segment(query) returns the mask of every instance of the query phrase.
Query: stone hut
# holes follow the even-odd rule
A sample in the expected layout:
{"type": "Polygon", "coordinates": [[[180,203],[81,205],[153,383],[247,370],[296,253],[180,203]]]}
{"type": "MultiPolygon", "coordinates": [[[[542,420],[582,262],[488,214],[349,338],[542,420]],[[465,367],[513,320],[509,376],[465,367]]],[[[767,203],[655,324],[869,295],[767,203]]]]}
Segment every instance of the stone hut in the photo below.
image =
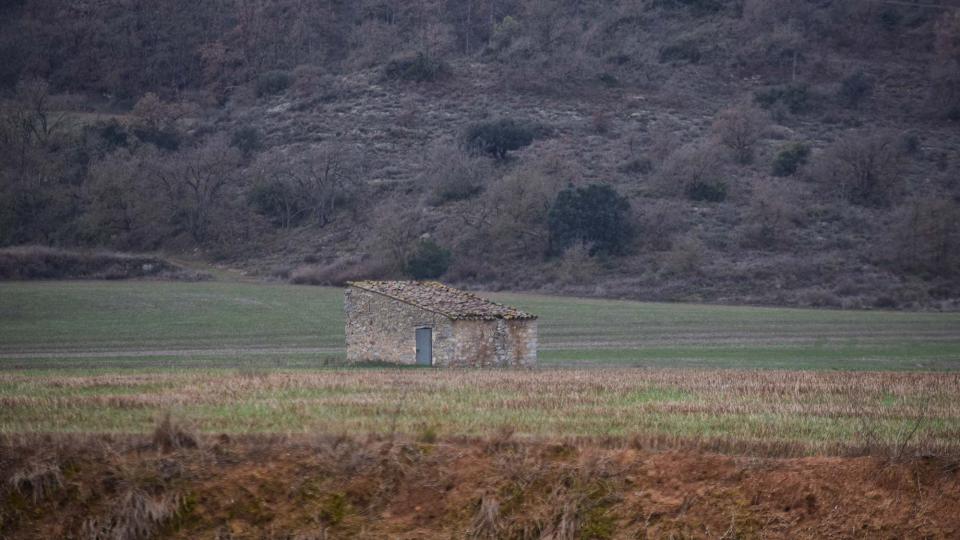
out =
{"type": "Polygon", "coordinates": [[[345,293],[347,361],[382,361],[401,364],[416,364],[442,366],[534,366],[537,360],[537,317],[514,308],[495,303],[468,292],[430,281],[360,281],[349,283],[345,293]]]}

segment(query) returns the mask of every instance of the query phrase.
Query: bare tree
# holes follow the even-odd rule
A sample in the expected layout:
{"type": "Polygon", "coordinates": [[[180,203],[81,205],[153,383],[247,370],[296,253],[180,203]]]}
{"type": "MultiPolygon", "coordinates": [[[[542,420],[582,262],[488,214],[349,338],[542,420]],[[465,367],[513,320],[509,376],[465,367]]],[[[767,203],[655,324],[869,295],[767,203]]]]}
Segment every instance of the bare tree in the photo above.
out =
{"type": "Polygon", "coordinates": [[[546,249],[548,234],[546,226],[549,210],[563,182],[559,175],[551,174],[540,164],[519,169],[492,183],[481,198],[473,214],[463,216],[467,223],[483,231],[488,237],[491,244],[507,250],[518,250],[527,253],[543,253],[546,249]]]}
{"type": "Polygon", "coordinates": [[[160,156],[154,157],[148,165],[151,177],[161,186],[175,214],[182,215],[186,223],[186,228],[195,241],[203,243],[206,239],[211,223],[211,215],[224,201],[227,188],[238,185],[239,172],[238,168],[242,160],[238,150],[229,146],[225,137],[219,136],[210,139],[200,146],[179,153],[171,158],[160,156]]]}
{"type": "Polygon", "coordinates": [[[814,173],[818,180],[830,186],[850,203],[867,206],[884,206],[890,203],[902,188],[903,178],[900,173],[902,162],[902,146],[898,137],[891,133],[854,131],[848,133],[827,149],[818,161],[814,173]]]}
{"type": "Polygon", "coordinates": [[[658,176],[658,181],[665,192],[672,194],[677,194],[687,189],[690,185],[713,182],[718,179],[725,160],[723,153],[714,142],[710,141],[689,143],[679,148],[668,156],[661,167],[658,176]]]}
{"type": "Polygon", "coordinates": [[[283,226],[289,226],[305,219],[312,219],[318,226],[323,227],[331,223],[341,205],[350,201],[360,191],[363,168],[361,156],[355,148],[342,142],[331,142],[307,147],[290,147],[268,151],[258,161],[254,170],[259,178],[277,187],[273,192],[282,215],[283,226]]]}
{"type": "Polygon", "coordinates": [[[743,164],[749,164],[753,159],[754,149],[769,121],[765,112],[753,105],[741,105],[720,111],[714,119],[712,129],[719,142],[731,150],[737,162],[743,164]]]}
{"type": "Polygon", "coordinates": [[[904,205],[899,212],[899,219],[894,231],[894,238],[899,266],[909,269],[927,271],[942,275],[955,275],[960,264],[960,207],[953,200],[929,196],[915,199],[904,205]]]}
{"type": "Polygon", "coordinates": [[[46,146],[64,126],[65,116],[62,112],[51,111],[49,85],[44,79],[32,78],[20,82],[16,89],[15,100],[5,105],[2,110],[2,121],[4,126],[2,130],[2,142],[19,147],[34,145],[46,146]]]}

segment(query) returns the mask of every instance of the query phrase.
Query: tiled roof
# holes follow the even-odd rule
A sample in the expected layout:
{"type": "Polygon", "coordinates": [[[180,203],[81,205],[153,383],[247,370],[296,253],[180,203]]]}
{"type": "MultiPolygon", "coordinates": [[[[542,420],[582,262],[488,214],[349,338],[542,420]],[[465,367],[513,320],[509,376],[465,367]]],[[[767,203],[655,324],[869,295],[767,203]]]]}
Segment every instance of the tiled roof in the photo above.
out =
{"type": "Polygon", "coordinates": [[[421,308],[441,314],[452,319],[478,319],[482,320],[503,319],[535,319],[537,316],[487,300],[469,292],[456,289],[434,281],[358,281],[347,283],[351,286],[384,295],[421,308]]]}

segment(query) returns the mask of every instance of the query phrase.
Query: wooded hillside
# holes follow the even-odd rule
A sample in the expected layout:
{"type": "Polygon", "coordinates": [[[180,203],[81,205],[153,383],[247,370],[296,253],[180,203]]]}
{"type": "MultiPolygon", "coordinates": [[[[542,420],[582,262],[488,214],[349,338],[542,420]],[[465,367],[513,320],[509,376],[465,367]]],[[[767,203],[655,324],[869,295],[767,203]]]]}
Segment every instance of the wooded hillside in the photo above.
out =
{"type": "Polygon", "coordinates": [[[960,299],[960,12],[952,3],[869,0],[361,0],[76,1],[0,0],[0,246],[31,244],[135,251],[198,252],[202,257],[280,279],[327,284],[356,278],[437,277],[460,285],[648,299],[850,307],[957,309],[960,299]]]}

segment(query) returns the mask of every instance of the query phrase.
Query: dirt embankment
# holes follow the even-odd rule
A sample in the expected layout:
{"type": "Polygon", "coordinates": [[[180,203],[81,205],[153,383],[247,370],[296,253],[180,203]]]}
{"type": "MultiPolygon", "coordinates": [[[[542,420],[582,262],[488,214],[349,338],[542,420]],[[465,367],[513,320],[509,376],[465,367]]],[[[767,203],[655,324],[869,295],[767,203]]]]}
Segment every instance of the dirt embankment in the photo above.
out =
{"type": "Polygon", "coordinates": [[[735,457],[685,452],[653,452],[640,448],[573,445],[568,443],[517,442],[508,437],[478,441],[425,441],[357,440],[345,437],[299,441],[277,438],[231,440],[225,436],[198,442],[168,426],[150,441],[94,438],[4,441],[0,447],[0,537],[5,538],[477,538],[836,538],[956,538],[960,533],[960,471],[956,462],[921,458],[895,463],[877,458],[824,458],[776,459],[735,457]]]}

